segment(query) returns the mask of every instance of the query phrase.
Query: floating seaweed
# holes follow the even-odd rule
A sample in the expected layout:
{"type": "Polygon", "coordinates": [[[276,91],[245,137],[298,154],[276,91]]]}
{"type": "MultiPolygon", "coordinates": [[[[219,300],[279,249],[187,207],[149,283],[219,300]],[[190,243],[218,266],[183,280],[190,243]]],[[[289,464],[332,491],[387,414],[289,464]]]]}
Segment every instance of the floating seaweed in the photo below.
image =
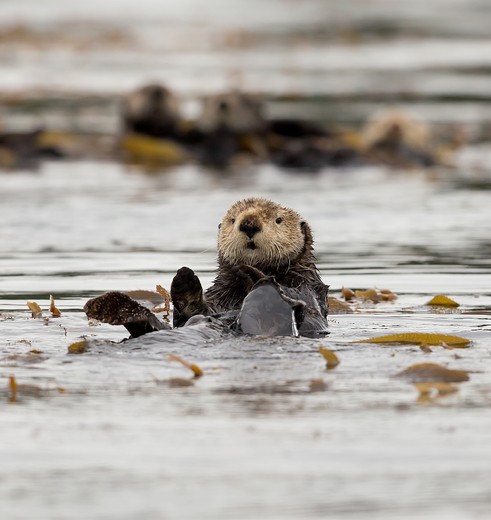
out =
{"type": "Polygon", "coordinates": [[[69,345],[68,348],[68,353],[71,354],[82,354],[88,351],[88,343],[85,339],[81,341],[75,342],[69,345]]]}
{"type": "Polygon", "coordinates": [[[367,343],[390,344],[409,344],[437,346],[445,346],[463,348],[467,348],[470,344],[470,340],[461,337],[449,335],[429,333],[403,333],[399,334],[393,334],[355,341],[355,343],[367,343]]]}
{"type": "Polygon", "coordinates": [[[53,317],[59,317],[61,316],[61,312],[55,305],[55,303],[53,295],[50,295],[50,305],[49,310],[51,313],[53,317]]]}
{"type": "Polygon", "coordinates": [[[163,312],[166,319],[169,315],[171,310],[170,306],[171,304],[171,297],[169,292],[163,286],[156,284],[156,292],[163,297],[164,301],[164,306],[156,306],[153,310],[153,312],[163,312]]]}
{"type": "Polygon", "coordinates": [[[326,368],[329,369],[333,369],[340,363],[339,359],[333,351],[329,349],[322,346],[319,346],[319,351],[323,358],[325,359],[326,363],[326,368]]]}
{"type": "Polygon", "coordinates": [[[200,377],[204,374],[203,373],[202,369],[197,365],[192,363],[190,363],[178,356],[174,354],[168,354],[168,359],[171,361],[175,361],[180,363],[187,368],[193,371],[195,377],[200,377]]]}
{"type": "Polygon", "coordinates": [[[392,301],[397,299],[397,295],[390,290],[386,289],[379,290],[375,288],[372,288],[364,290],[356,290],[354,291],[348,288],[343,287],[341,291],[342,297],[347,301],[352,301],[356,299],[362,300],[362,301],[375,303],[392,301]]]}
{"type": "Polygon", "coordinates": [[[131,134],[124,137],[121,141],[120,145],[126,159],[130,163],[134,163],[139,164],[149,169],[153,169],[178,164],[182,162],[186,156],[185,151],[177,144],[167,140],[134,134],[131,134]]]}
{"type": "Polygon", "coordinates": [[[453,307],[455,308],[460,306],[460,304],[455,301],[447,296],[442,294],[437,294],[439,295],[434,296],[431,300],[426,303],[426,305],[432,306],[453,307]]]}
{"type": "Polygon", "coordinates": [[[28,307],[31,311],[33,319],[34,318],[41,318],[42,316],[42,310],[38,303],[32,301],[28,301],[27,304],[28,307]]]}
{"type": "Polygon", "coordinates": [[[16,402],[17,396],[17,383],[15,378],[12,374],[9,377],[9,388],[10,396],[9,398],[10,402],[16,402]]]}
{"type": "Polygon", "coordinates": [[[328,297],[328,302],[329,314],[346,314],[353,313],[353,309],[346,303],[334,297],[328,297]]]}

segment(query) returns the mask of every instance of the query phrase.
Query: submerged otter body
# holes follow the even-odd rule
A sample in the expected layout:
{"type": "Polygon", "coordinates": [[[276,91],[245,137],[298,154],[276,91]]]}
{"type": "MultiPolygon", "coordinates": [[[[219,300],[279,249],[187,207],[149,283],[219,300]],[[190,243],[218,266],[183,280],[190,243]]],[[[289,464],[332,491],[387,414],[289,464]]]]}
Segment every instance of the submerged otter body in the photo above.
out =
{"type": "Polygon", "coordinates": [[[218,244],[218,272],[213,284],[204,294],[199,280],[189,268],[181,268],[172,282],[171,293],[174,306],[174,326],[181,326],[192,316],[198,314],[210,314],[239,309],[259,277],[271,277],[283,288],[295,292],[287,296],[307,301],[308,309],[315,309],[308,315],[320,324],[319,328],[324,330],[328,311],[327,304],[328,286],[323,283],[315,263],[312,233],[308,224],[296,211],[262,198],[248,198],[235,203],[226,213],[219,227],[218,244]]]}

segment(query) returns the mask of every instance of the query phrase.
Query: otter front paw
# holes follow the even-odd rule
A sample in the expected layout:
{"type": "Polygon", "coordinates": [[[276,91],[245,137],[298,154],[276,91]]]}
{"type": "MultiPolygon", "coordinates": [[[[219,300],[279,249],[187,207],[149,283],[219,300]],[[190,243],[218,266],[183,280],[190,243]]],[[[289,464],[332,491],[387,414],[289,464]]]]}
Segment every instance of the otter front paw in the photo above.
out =
{"type": "Polygon", "coordinates": [[[203,290],[199,279],[192,270],[187,267],[182,267],[177,272],[171,284],[171,298],[174,306],[173,319],[173,323],[174,327],[179,327],[184,325],[189,318],[198,314],[209,314],[209,308],[203,297],[203,290]]]}
{"type": "Polygon", "coordinates": [[[263,272],[256,268],[249,265],[244,264],[237,266],[232,266],[231,270],[235,277],[237,282],[241,285],[246,295],[251,291],[253,287],[258,281],[262,279],[267,278],[263,272]]]}
{"type": "Polygon", "coordinates": [[[89,319],[95,319],[104,323],[108,323],[114,325],[123,325],[129,332],[133,338],[135,338],[147,333],[168,328],[168,325],[162,322],[148,309],[124,293],[118,292],[108,292],[95,298],[88,300],[84,307],[84,311],[89,319]]]}

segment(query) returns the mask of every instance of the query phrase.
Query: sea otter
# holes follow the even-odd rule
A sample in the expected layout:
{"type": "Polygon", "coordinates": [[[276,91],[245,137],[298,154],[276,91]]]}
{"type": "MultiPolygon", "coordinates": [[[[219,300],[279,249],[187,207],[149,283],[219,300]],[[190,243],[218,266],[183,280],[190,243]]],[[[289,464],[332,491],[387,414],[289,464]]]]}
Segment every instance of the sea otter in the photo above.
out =
{"type": "Polygon", "coordinates": [[[376,114],[367,121],[361,137],[363,150],[369,160],[386,165],[403,168],[435,166],[439,161],[438,157],[434,150],[434,140],[429,127],[425,122],[420,121],[401,111],[394,109],[390,109],[376,114]]]}
{"type": "MultiPolygon", "coordinates": [[[[296,336],[301,335],[314,337],[328,332],[319,310],[318,304],[312,300],[312,295],[305,293],[302,300],[295,298],[300,294],[294,289],[289,289],[281,286],[271,277],[266,277],[260,272],[249,266],[243,266],[243,274],[257,280],[245,299],[240,309],[219,313],[209,316],[195,315],[188,319],[184,328],[202,325],[209,327],[216,332],[271,336],[296,336]]],[[[115,325],[123,325],[130,333],[133,339],[151,332],[165,330],[169,331],[170,325],[162,321],[146,307],[125,293],[117,292],[109,292],[88,301],[84,307],[88,318],[115,325]]]]}
{"type": "Polygon", "coordinates": [[[123,98],[121,110],[121,115],[124,133],[134,133],[143,134],[158,138],[174,138],[176,134],[181,117],[180,116],[177,98],[169,89],[162,85],[156,84],[150,84],[139,88],[131,92],[123,98]]]}
{"type": "Polygon", "coordinates": [[[323,330],[328,312],[327,301],[328,286],[323,283],[315,263],[312,232],[306,220],[293,210],[263,198],[248,198],[237,202],[227,211],[219,226],[218,241],[218,272],[212,286],[203,294],[201,283],[192,270],[186,267],[181,268],[173,279],[171,287],[171,295],[174,307],[174,326],[182,326],[190,317],[200,314],[209,315],[214,313],[240,309],[245,298],[261,277],[272,277],[282,287],[291,292],[287,295],[296,299],[307,300],[307,306],[323,330]]]}
{"type": "Polygon", "coordinates": [[[263,142],[267,124],[264,114],[264,107],[261,98],[235,90],[233,90],[206,97],[202,103],[202,111],[196,123],[197,130],[203,135],[199,155],[202,163],[213,168],[226,169],[233,163],[234,159],[241,155],[263,160],[267,158],[267,151],[263,142]]]}
{"type": "Polygon", "coordinates": [[[235,164],[245,164],[237,158],[261,161],[269,161],[283,168],[299,169],[309,171],[316,171],[327,166],[339,166],[356,164],[360,157],[356,150],[319,123],[313,121],[284,117],[268,117],[266,99],[235,90],[204,98],[202,113],[196,123],[196,129],[201,132],[203,137],[199,156],[203,164],[224,170],[235,164]]]}
{"type": "MultiPolygon", "coordinates": [[[[215,320],[226,330],[242,333],[266,335],[299,335],[313,337],[327,334],[327,300],[328,287],[322,281],[315,263],[312,234],[308,223],[295,211],[263,198],[248,198],[235,203],[227,212],[219,226],[218,247],[218,273],[212,286],[203,294],[202,285],[193,271],[186,266],[179,269],[171,284],[171,295],[174,307],[173,318],[174,328],[215,320]]],[[[115,292],[110,292],[89,300],[84,307],[87,317],[112,324],[125,326],[133,338],[150,332],[170,328],[151,312],[126,294],[115,292]]]]}

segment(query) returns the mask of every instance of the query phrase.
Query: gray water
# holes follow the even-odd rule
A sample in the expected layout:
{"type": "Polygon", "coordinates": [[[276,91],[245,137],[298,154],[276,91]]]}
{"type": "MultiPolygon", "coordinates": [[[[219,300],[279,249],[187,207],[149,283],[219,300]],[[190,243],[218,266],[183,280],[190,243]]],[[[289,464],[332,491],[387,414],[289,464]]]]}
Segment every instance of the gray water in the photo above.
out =
{"type": "MultiPolygon", "coordinates": [[[[326,169],[312,176],[261,165],[224,174],[187,165],[151,174],[110,162],[44,162],[39,171],[0,172],[0,510],[2,519],[135,519],[436,518],[488,518],[491,513],[491,329],[490,194],[465,181],[491,170],[489,146],[462,149],[455,168],[407,172],[380,168],[326,169]],[[89,324],[82,309],[88,298],[108,290],[154,290],[156,283],[169,288],[174,272],[184,264],[196,270],[205,287],[214,279],[217,225],[230,203],[250,195],[261,195],[297,209],[312,225],[319,268],[334,297],[344,287],[390,289],[399,296],[393,303],[356,303],[352,314],[330,315],[327,339],[227,337],[201,326],[185,332],[160,332],[127,342],[124,328],[89,324]],[[430,362],[469,371],[469,379],[448,395],[422,400],[413,384],[393,376],[412,364],[430,362]],[[473,342],[467,349],[359,344],[355,340],[399,332],[432,332],[464,336],[473,342]],[[450,296],[462,306],[451,312],[424,306],[438,292],[450,296]],[[318,346],[330,347],[341,361],[337,368],[327,371],[318,346]],[[204,370],[201,378],[167,356],[174,353],[204,370]],[[87,337],[90,350],[80,355],[68,354],[67,346],[87,337]],[[37,301],[43,309],[44,318],[32,318],[26,302],[37,301]],[[53,319],[47,309],[51,293],[62,316],[53,319]],[[13,374],[20,388],[14,403],[7,382],[13,374]]],[[[243,67],[244,85],[270,95],[272,109],[284,110],[281,94],[299,92],[297,107],[309,106],[319,95],[353,122],[390,98],[366,102],[367,77],[378,78],[390,89],[405,70],[421,87],[429,77],[447,93],[460,83],[444,80],[451,65],[451,78],[468,76],[461,100],[443,101],[423,88],[409,104],[434,124],[465,122],[468,130],[488,119],[489,103],[473,86],[488,84],[490,10],[484,2],[352,2],[353,10],[333,2],[236,2],[233,14],[221,3],[182,2],[164,11],[158,2],[86,2],[76,6],[58,1],[3,2],[0,8],[4,25],[19,20],[46,29],[80,24],[100,35],[100,27],[117,27],[138,36],[139,46],[77,50],[70,44],[54,44],[41,51],[28,46],[0,47],[0,68],[5,79],[1,95],[45,99],[38,89],[47,88],[60,103],[4,105],[2,119],[18,129],[37,122],[113,131],[117,126],[114,97],[154,75],[178,90],[191,112],[194,96],[229,85],[231,69],[243,67]],[[360,44],[341,44],[335,27],[365,27],[360,44]],[[260,39],[245,50],[225,45],[237,32],[260,39]],[[336,83],[342,80],[360,96],[336,102],[336,83]],[[100,105],[72,101],[87,90],[98,94],[100,105]],[[395,32],[379,36],[380,21],[395,32]],[[373,52],[378,61],[368,60],[364,67],[362,57],[373,52]],[[286,51],[293,40],[300,57],[286,51]],[[169,38],[161,38],[162,27],[169,29],[169,38]]]]}
{"type": "Polygon", "coordinates": [[[7,518],[274,518],[361,517],[365,518],[486,517],[489,510],[491,363],[489,223],[486,192],[453,189],[445,183],[428,182],[424,174],[371,171],[327,171],[313,177],[298,177],[263,167],[249,175],[246,185],[187,167],[150,178],[112,164],[47,164],[39,174],[3,175],[1,250],[1,384],[3,391],[1,447],[2,509],[7,518]],[[127,337],[125,330],[105,325],[90,327],[81,308],[87,299],[106,290],[154,289],[157,283],[169,288],[174,271],[183,264],[195,268],[206,287],[214,276],[216,223],[232,201],[250,194],[267,196],[299,209],[312,223],[322,276],[337,297],[342,286],[389,288],[400,296],[395,302],[360,306],[354,314],[330,316],[331,335],[325,340],[221,338],[197,329],[184,338],[164,332],[121,343],[110,343],[127,337]],[[414,386],[393,376],[411,364],[428,361],[471,371],[470,379],[455,393],[423,405],[414,386]],[[468,350],[449,350],[435,346],[428,355],[415,346],[354,345],[351,341],[389,333],[415,331],[462,335],[474,342],[468,350]],[[462,304],[457,312],[430,311],[423,303],[442,291],[462,304]],[[54,294],[61,318],[31,319],[25,301],[36,300],[48,316],[49,294],[54,294]],[[19,384],[36,384],[37,393],[20,391],[17,403],[8,404],[7,377],[12,373],[19,384]],[[171,352],[201,366],[205,376],[193,381],[191,371],[166,359],[171,352]],[[317,349],[320,344],[335,350],[341,362],[335,370],[327,371],[317,349]],[[67,345],[87,336],[95,342],[87,354],[67,355],[67,345]],[[175,386],[174,378],[186,379],[190,386],[175,386]]]}

